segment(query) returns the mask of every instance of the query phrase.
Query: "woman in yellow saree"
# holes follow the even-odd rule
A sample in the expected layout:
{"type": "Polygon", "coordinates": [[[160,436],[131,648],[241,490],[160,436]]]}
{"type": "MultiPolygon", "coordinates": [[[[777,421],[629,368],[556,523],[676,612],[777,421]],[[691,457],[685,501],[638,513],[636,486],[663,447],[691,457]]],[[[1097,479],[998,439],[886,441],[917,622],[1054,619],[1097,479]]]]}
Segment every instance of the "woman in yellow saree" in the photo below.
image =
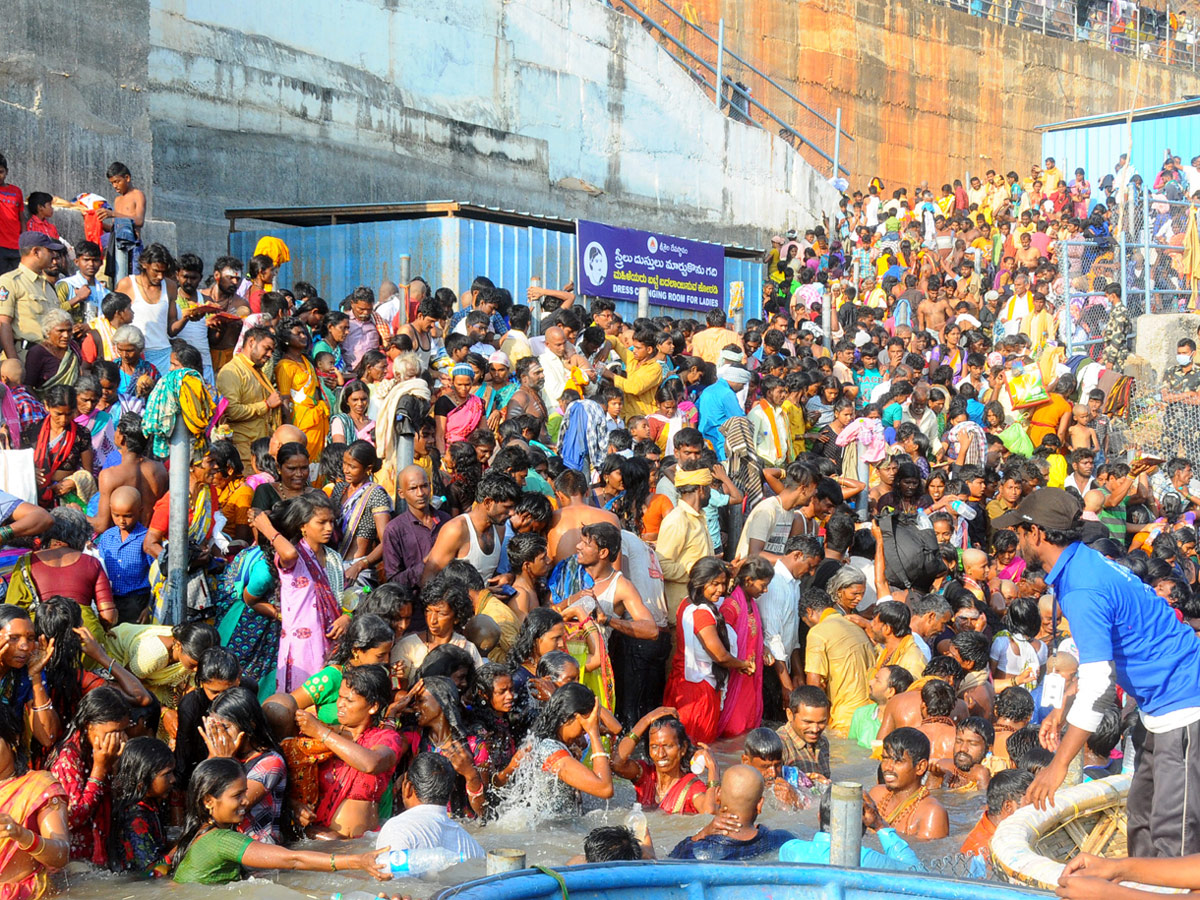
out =
{"type": "Polygon", "coordinates": [[[0,900],[35,900],[49,893],[48,872],[58,870],[67,864],[69,851],[66,792],[49,772],[36,769],[16,778],[15,757],[9,745],[0,738],[0,900]]]}
{"type": "Polygon", "coordinates": [[[309,339],[308,330],[298,318],[290,317],[282,320],[277,331],[274,376],[278,391],[291,411],[291,423],[305,432],[310,459],[319,459],[328,439],[330,411],[324,399],[320,379],[312,362],[308,357],[309,339]]]}

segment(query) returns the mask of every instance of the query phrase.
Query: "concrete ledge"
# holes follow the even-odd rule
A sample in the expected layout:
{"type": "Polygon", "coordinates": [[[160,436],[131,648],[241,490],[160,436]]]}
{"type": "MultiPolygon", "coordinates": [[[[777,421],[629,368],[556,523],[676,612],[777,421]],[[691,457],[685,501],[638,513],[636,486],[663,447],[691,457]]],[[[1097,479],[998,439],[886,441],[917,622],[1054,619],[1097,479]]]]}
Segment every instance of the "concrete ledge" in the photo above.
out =
{"type": "Polygon", "coordinates": [[[1165,371],[1175,365],[1176,347],[1178,340],[1186,337],[1196,341],[1197,329],[1200,325],[1200,315],[1184,313],[1144,314],[1136,320],[1136,334],[1134,352],[1149,366],[1156,381],[1160,379],[1165,371]]]}

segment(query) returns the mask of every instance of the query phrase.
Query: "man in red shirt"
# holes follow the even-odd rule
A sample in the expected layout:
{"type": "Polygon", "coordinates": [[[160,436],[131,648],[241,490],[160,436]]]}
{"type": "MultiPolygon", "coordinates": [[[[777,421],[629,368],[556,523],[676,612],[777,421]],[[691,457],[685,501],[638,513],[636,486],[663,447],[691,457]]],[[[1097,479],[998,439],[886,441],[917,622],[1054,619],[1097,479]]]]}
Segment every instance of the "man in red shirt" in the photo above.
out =
{"type": "Polygon", "coordinates": [[[24,195],[20,188],[6,183],[8,172],[8,163],[4,156],[0,154],[0,275],[16,268],[20,262],[19,239],[26,215],[24,195]]]}

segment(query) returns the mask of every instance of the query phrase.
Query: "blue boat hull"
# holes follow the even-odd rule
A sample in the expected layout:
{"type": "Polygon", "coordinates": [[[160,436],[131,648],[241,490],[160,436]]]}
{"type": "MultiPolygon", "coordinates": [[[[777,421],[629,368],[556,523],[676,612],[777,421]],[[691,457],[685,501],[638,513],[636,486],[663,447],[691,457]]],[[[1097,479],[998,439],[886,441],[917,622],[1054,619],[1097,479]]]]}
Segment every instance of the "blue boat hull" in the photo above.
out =
{"type": "MultiPolygon", "coordinates": [[[[991,882],[950,879],[919,874],[798,864],[723,862],[660,861],[656,862],[620,862],[563,867],[557,870],[565,883],[570,900],[899,900],[917,897],[940,900],[1046,900],[1048,893],[991,882]]],[[[527,869],[468,882],[440,891],[433,900],[562,900],[564,893],[555,879],[536,870],[527,869]]]]}

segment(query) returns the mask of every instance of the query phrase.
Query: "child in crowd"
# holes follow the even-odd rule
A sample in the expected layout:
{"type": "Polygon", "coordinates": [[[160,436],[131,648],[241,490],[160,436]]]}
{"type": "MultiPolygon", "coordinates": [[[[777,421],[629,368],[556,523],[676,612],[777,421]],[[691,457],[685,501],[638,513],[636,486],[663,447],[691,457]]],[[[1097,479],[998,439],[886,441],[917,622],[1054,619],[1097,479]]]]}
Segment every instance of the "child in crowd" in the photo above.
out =
{"type": "Polygon", "coordinates": [[[132,871],[144,874],[151,872],[161,860],[167,843],[164,825],[161,816],[167,798],[175,784],[175,756],[164,742],[153,737],[134,737],[126,743],[117,762],[112,779],[112,821],[114,825],[109,834],[108,866],[114,871],[132,871]]]}
{"type": "Polygon", "coordinates": [[[1086,404],[1077,403],[1072,406],[1073,423],[1068,429],[1067,450],[1085,449],[1094,453],[1100,449],[1096,433],[1090,426],[1091,412],[1086,404]]]}
{"type": "Polygon", "coordinates": [[[110,498],[110,515],[114,524],[97,538],[96,544],[113,590],[113,599],[118,613],[118,623],[137,622],[150,602],[149,571],[152,559],[142,546],[148,529],[141,521],[142,497],[136,488],[126,485],[114,489],[110,498]]]}

